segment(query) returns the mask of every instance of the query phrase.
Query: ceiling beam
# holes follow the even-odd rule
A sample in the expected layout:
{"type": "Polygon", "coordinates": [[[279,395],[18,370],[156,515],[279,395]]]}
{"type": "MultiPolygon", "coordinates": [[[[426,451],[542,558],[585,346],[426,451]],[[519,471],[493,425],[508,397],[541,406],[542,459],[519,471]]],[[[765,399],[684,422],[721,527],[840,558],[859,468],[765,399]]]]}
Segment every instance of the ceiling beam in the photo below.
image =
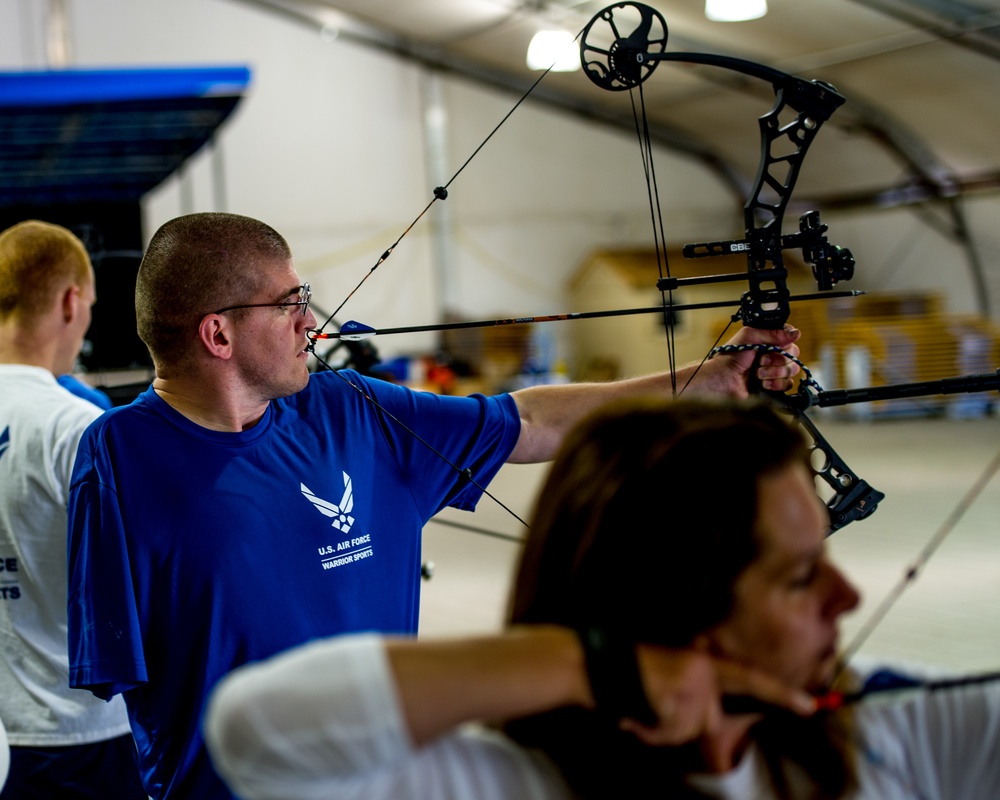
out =
{"type": "Polygon", "coordinates": [[[973,51],[995,60],[1000,60],[1000,14],[994,11],[987,11],[953,0],[854,0],[854,2],[933,35],[939,39],[973,51]]]}

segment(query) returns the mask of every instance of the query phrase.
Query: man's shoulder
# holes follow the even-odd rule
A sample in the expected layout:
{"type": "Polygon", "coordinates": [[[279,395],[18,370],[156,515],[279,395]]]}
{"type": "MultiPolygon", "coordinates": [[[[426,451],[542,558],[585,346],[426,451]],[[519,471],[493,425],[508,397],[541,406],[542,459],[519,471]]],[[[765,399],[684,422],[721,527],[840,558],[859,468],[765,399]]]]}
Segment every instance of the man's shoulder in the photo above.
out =
{"type": "MultiPolygon", "coordinates": [[[[114,485],[115,463],[123,463],[129,466],[129,470],[137,469],[140,456],[145,457],[156,454],[163,444],[156,434],[158,423],[163,421],[142,400],[142,395],[129,405],[115,407],[102,413],[90,422],[82,434],[73,472],[73,486],[94,479],[106,485],[114,485]]],[[[87,406],[87,401],[79,400],[87,406]]]]}
{"type": "Polygon", "coordinates": [[[289,407],[306,406],[315,402],[329,402],[335,398],[341,403],[356,400],[362,403],[366,402],[364,395],[376,392],[382,381],[364,376],[350,369],[325,370],[311,374],[305,387],[297,393],[275,400],[276,405],[289,407]]]}
{"type": "Polygon", "coordinates": [[[0,414],[14,417],[46,429],[87,426],[103,412],[96,406],[65,390],[48,370],[22,365],[0,365],[0,373],[5,391],[0,399],[0,414]]]}
{"type": "Polygon", "coordinates": [[[371,376],[365,376],[349,368],[335,371],[328,370],[312,374],[307,385],[302,391],[278,401],[291,404],[308,403],[319,398],[326,399],[336,393],[340,399],[349,398],[360,406],[369,407],[383,403],[425,407],[441,406],[455,412],[463,407],[472,414],[488,408],[508,416],[517,414],[516,406],[510,394],[485,395],[477,393],[470,395],[444,395],[371,376]]]}

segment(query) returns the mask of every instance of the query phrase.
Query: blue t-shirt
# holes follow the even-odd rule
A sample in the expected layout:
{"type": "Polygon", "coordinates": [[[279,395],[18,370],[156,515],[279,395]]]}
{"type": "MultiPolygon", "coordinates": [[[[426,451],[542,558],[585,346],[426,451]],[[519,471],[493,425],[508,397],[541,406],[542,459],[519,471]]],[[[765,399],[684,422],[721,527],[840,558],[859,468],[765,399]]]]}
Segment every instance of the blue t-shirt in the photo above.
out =
{"type": "Polygon", "coordinates": [[[470,468],[477,483],[485,485],[510,455],[521,430],[516,407],[511,397],[442,397],[372,380],[349,371],[341,373],[381,404],[385,414],[332,372],[313,375],[303,392],[271,402],[259,424],[243,432],[214,432],[188,421],[149,389],[132,404],[106,413],[85,432],[75,465],[69,505],[69,613],[70,685],[106,697],[124,693],[146,787],[153,797],[230,798],[210,766],[200,731],[204,702],[216,682],[235,667],[316,638],[348,632],[414,633],[418,618],[421,526],[443,506],[472,509],[481,492],[387,414],[398,418],[456,466],[470,468]]]}

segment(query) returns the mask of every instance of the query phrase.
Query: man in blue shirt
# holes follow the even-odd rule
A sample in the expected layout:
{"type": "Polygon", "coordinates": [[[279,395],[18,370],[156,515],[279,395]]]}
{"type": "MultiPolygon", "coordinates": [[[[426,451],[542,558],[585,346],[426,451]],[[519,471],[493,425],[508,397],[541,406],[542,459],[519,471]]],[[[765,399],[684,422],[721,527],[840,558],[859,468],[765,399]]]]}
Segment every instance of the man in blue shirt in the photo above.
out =
{"type": "MultiPolygon", "coordinates": [[[[69,631],[71,647],[71,684],[107,698],[124,694],[147,791],[153,798],[230,798],[208,761],[200,728],[205,699],[217,681],[235,667],[319,637],[364,630],[409,634],[416,632],[420,576],[420,533],[425,522],[445,505],[471,509],[502,463],[547,461],[575,421],[606,401],[629,395],[671,392],[669,374],[611,383],[533,387],[497,397],[442,397],[364,378],[355,372],[309,374],[307,331],[315,327],[308,286],[298,278],[286,240],[266,224],[240,215],[208,213],[183,216],[162,226],[152,239],[137,275],[136,304],[139,335],[149,348],[157,374],[150,388],[132,404],[109,412],[88,429],[81,443],[71,491],[69,631]]],[[[744,395],[753,351],[708,362],[691,389],[744,395]]],[[[771,355],[757,372],[767,388],[786,388],[795,366],[771,355]]],[[[759,341],[794,350],[798,331],[742,331],[733,342],[759,341]]],[[[695,368],[678,370],[682,384],[695,368]]]]}

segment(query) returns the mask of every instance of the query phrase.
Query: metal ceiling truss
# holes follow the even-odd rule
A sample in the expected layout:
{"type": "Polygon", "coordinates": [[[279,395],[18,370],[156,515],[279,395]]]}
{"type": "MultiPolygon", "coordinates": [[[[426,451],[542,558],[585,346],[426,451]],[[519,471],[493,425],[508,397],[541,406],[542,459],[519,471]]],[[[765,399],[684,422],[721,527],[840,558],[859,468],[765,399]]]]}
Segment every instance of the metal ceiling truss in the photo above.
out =
{"type": "MultiPolygon", "coordinates": [[[[920,137],[876,106],[853,95],[844,113],[830,124],[864,135],[889,151],[904,167],[907,176],[893,187],[799,201],[795,206],[852,209],[910,207],[934,228],[962,246],[979,292],[982,313],[989,314],[981,260],[967,225],[960,198],[967,191],[992,191],[1000,186],[1000,171],[962,180],[940,160],[920,137]],[[939,207],[944,215],[935,215],[928,204],[939,207]]],[[[331,8],[331,4],[309,0],[238,0],[271,12],[323,34],[384,52],[434,70],[519,96],[523,95],[532,84],[521,76],[448,53],[446,45],[463,38],[465,34],[449,36],[446,41],[428,45],[361,22],[331,8]]],[[[853,0],[855,2],[892,17],[930,35],[973,50],[987,56],[1000,59],[1000,14],[950,0],[853,0]]],[[[700,162],[720,179],[741,207],[751,180],[719,152],[683,130],[649,120],[652,141],[700,162]]],[[[619,114],[603,104],[589,102],[574,95],[540,85],[530,94],[533,100],[591,122],[634,135],[634,119],[619,114]]],[[[745,92],[763,91],[755,83],[721,71],[701,70],[704,80],[745,92]]],[[[520,13],[538,12],[536,0],[529,0],[475,34],[498,27],[520,13]]],[[[547,3],[570,13],[581,3],[547,3]]]]}

